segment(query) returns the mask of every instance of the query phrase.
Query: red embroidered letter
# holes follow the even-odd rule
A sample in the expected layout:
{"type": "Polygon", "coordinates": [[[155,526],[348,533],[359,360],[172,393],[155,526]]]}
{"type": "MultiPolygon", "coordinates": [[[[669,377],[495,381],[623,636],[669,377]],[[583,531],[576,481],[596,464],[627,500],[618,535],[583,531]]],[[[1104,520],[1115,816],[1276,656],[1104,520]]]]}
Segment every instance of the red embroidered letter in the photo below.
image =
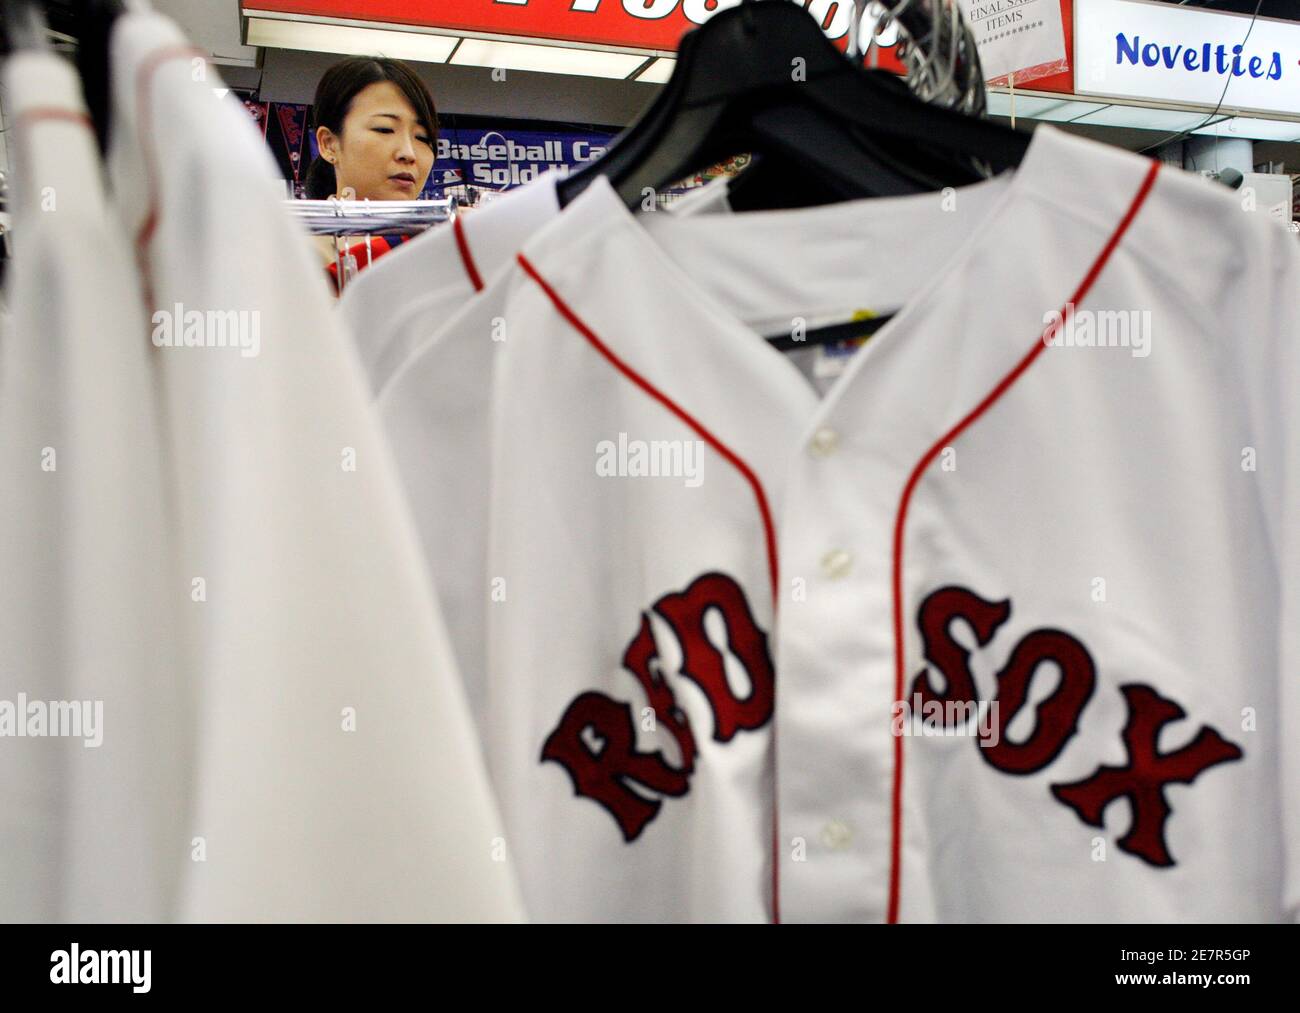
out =
{"type": "Polygon", "coordinates": [[[714,716],[714,740],[727,743],[739,730],[758,729],[770,719],[774,698],[774,674],[768,651],[766,635],[756,624],[740,587],[731,578],[719,573],[710,573],[697,578],[684,592],[666,595],[653,606],[671,625],[683,649],[681,674],[695,682],[707,696],[714,716]],[[704,616],[714,607],[720,612],[725,623],[728,646],[745,670],[750,684],[749,694],[743,700],[733,693],[727,680],[724,656],[710,640],[705,630],[704,616]]]}
{"type": "Polygon", "coordinates": [[[688,788],[687,776],[666,763],[660,753],[639,753],[635,751],[635,734],[630,707],[595,691],[580,694],[569,706],[557,727],[546,740],[541,761],[552,760],[562,765],[572,780],[576,794],[593,799],[608,810],[617,822],[626,841],[633,841],[657,813],[662,803],[656,799],[648,801],[625,784],[630,780],[662,794],[676,796],[684,795],[688,788]],[[593,750],[582,736],[589,728],[602,740],[599,750],[593,750]]]}
{"type": "Polygon", "coordinates": [[[682,772],[688,775],[693,772],[696,746],[688,718],[679,708],[671,690],[663,681],[661,674],[652,670],[651,661],[656,658],[656,650],[648,616],[643,615],[641,625],[637,635],[627,649],[623,658],[623,666],[635,676],[643,688],[657,721],[665,725],[676,740],[682,757],[682,772]]]}
{"type": "Polygon", "coordinates": [[[1079,717],[1095,687],[1095,668],[1087,651],[1077,639],[1059,630],[1041,629],[1027,634],[1016,646],[1008,663],[998,674],[998,691],[994,701],[998,736],[997,744],[979,749],[985,760],[1005,774],[1030,775],[1048,765],[1077,731],[1079,717]],[[1024,743],[1014,743],[1007,736],[1006,731],[1027,698],[1029,686],[1038,667],[1042,662],[1054,662],[1060,671],[1060,683],[1052,695],[1037,706],[1034,731],[1024,743]]]}
{"type": "Polygon", "coordinates": [[[995,603],[987,601],[965,588],[944,587],[928,595],[919,609],[918,622],[924,645],[924,656],[944,678],[946,686],[942,692],[935,690],[931,681],[929,669],[922,670],[913,681],[912,694],[920,697],[922,708],[930,701],[972,703],[978,698],[969,667],[970,652],[954,641],[949,633],[949,625],[956,618],[964,619],[970,625],[980,646],[986,646],[1010,614],[1010,602],[1004,601],[995,603]]]}
{"type": "Polygon", "coordinates": [[[1164,842],[1165,824],[1171,813],[1163,791],[1165,783],[1191,783],[1208,767],[1242,758],[1242,750],[1205,725],[1192,742],[1171,753],[1158,753],[1157,743],[1160,730],[1167,724],[1187,716],[1180,706],[1144,685],[1130,684],[1121,687],[1128,706],[1129,716],[1122,735],[1130,763],[1124,768],[1101,766],[1088,779],[1070,784],[1052,786],[1053,796],[1073,809],[1087,825],[1103,827],[1102,814],[1111,801],[1123,797],[1129,800],[1132,817],[1129,832],[1117,843],[1120,848],[1160,868],[1176,864],[1164,842]]]}

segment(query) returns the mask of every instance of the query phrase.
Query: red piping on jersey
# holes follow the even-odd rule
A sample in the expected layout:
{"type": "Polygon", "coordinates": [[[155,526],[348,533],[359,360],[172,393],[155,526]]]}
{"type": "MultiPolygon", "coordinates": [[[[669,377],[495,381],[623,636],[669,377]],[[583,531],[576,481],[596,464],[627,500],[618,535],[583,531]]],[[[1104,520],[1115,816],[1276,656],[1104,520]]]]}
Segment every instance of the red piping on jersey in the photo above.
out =
{"type": "MultiPolygon", "coordinates": [[[[895,702],[904,700],[904,631],[902,609],[902,578],[904,531],[911,498],[922,475],[942,450],[953,442],[994,404],[1036,360],[1046,347],[1059,323],[1053,323],[1044,330],[1032,348],[974,409],[934,443],[913,469],[903,490],[897,512],[893,536],[892,594],[895,654],[895,702]]],[[[1150,193],[1161,163],[1153,161],[1129,208],[1075,292],[1056,318],[1063,321],[1071,307],[1083,301],[1096,281],[1150,193]]],[[[899,915],[901,870],[903,736],[894,735],[894,768],[892,792],[892,838],[887,922],[897,923],[899,915]]]]}
{"type": "Polygon", "coordinates": [[[184,57],[208,59],[208,54],[203,50],[187,45],[169,45],[150,52],[141,62],[136,76],[137,105],[136,114],[141,147],[146,165],[146,178],[149,194],[147,214],[137,233],[136,243],[143,270],[149,244],[156,229],[160,212],[158,186],[158,172],[152,140],[152,120],[150,108],[151,89],[155,72],[166,62],[184,57]]]}
{"type": "Polygon", "coordinates": [[[618,371],[683,422],[742,474],[754,492],[764,528],[773,605],[775,609],[779,582],[777,554],[774,528],[766,496],[760,482],[750,467],[692,416],[618,357],[576,314],[541,276],[523,254],[518,254],[517,260],[526,272],[542,289],[562,316],[618,371]]]}
{"type": "MultiPolygon", "coordinates": [[[[51,106],[41,106],[28,109],[15,116],[15,129],[24,131],[41,122],[59,121],[68,122],[94,130],[93,122],[86,113],[61,107],[51,106]]],[[[18,153],[15,159],[27,160],[23,153],[27,148],[26,144],[20,144],[17,149],[18,153]]],[[[30,169],[22,174],[26,178],[30,173],[30,169]]]]}
{"type": "MultiPolygon", "coordinates": [[[[537,283],[563,317],[620,373],[685,424],[735,468],[749,484],[754,494],[764,531],[774,615],[777,607],[779,580],[778,556],[774,527],[766,495],[758,478],[749,466],[692,416],[617,356],[576,314],[543,278],[523,254],[517,254],[517,261],[528,275],[537,283]]],[[[779,895],[777,813],[775,793],[775,761],[773,765],[774,780],[772,854],[772,873],[773,923],[779,923],[779,895]]],[[[772,739],[774,759],[776,746],[775,718],[773,717],[772,739]]]]}
{"type": "Polygon", "coordinates": [[[485,287],[471,252],[465,235],[461,218],[458,214],[453,220],[453,230],[459,254],[466,272],[476,292],[482,291],[485,287]]]}
{"type": "Polygon", "coordinates": [[[60,107],[48,106],[30,108],[18,114],[15,118],[15,125],[21,124],[25,126],[31,122],[56,120],[69,121],[93,129],[93,123],[86,113],[60,107]]]}

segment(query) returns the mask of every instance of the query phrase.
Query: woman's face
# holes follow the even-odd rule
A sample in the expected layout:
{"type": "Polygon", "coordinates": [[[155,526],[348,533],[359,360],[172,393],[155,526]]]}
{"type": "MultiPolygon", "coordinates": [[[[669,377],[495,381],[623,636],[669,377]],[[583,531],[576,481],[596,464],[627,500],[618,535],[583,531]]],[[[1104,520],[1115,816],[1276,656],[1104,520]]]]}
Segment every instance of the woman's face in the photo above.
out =
{"type": "Polygon", "coordinates": [[[316,132],[321,155],[334,164],[339,196],[344,196],[345,188],[352,188],[355,199],[404,200],[417,198],[430,172],[435,156],[431,134],[417,119],[415,110],[397,85],[388,80],[369,85],[356,94],[343,124],[341,137],[322,127],[316,132]]]}

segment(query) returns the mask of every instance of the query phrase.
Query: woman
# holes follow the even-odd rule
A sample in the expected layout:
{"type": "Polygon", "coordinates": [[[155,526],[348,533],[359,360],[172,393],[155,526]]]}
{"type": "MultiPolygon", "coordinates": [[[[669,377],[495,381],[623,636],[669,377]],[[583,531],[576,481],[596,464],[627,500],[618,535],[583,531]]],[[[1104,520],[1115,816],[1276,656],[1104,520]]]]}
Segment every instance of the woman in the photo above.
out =
{"type": "MultiPolygon", "coordinates": [[[[317,199],[335,196],[352,199],[409,200],[419,197],[435,160],[437,136],[436,112],[430,91],[410,67],[398,61],[377,57],[353,57],[332,65],[321,78],[314,97],[313,116],[319,155],[310,165],[306,182],[307,197],[317,199]]],[[[408,237],[373,237],[368,244],[358,243],[348,250],[360,270],[408,237]]],[[[333,237],[317,237],[323,262],[338,290],[336,241],[333,237]]]]}

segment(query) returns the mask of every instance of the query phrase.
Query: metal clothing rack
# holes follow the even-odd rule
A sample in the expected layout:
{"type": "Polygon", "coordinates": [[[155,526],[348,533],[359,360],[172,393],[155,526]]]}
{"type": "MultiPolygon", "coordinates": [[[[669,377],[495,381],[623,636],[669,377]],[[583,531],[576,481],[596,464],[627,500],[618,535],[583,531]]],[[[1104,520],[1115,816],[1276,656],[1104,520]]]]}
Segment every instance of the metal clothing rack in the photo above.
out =
{"type": "Polygon", "coordinates": [[[412,234],[451,220],[456,214],[457,202],[453,199],[393,201],[347,200],[330,198],[313,200],[285,200],[283,204],[288,213],[313,235],[347,236],[412,234]]]}
{"type": "MultiPolygon", "coordinates": [[[[956,0],[882,0],[884,11],[876,30],[883,30],[891,21],[900,29],[896,55],[905,68],[907,85],[921,100],[976,116],[987,115],[987,101],[983,73],[974,36],[956,0]]],[[[850,43],[859,54],[865,52],[872,40],[854,38],[866,2],[854,0],[850,43]]]]}
{"type": "MultiPolygon", "coordinates": [[[[348,200],[330,198],[306,200],[293,199],[282,201],[287,213],[312,235],[333,237],[352,236],[364,237],[367,245],[367,263],[370,263],[370,239],[374,236],[409,235],[449,221],[456,216],[457,204],[456,199],[394,201],[348,200]]],[[[357,269],[355,259],[341,250],[336,243],[335,248],[338,287],[340,294],[357,269]]]]}

